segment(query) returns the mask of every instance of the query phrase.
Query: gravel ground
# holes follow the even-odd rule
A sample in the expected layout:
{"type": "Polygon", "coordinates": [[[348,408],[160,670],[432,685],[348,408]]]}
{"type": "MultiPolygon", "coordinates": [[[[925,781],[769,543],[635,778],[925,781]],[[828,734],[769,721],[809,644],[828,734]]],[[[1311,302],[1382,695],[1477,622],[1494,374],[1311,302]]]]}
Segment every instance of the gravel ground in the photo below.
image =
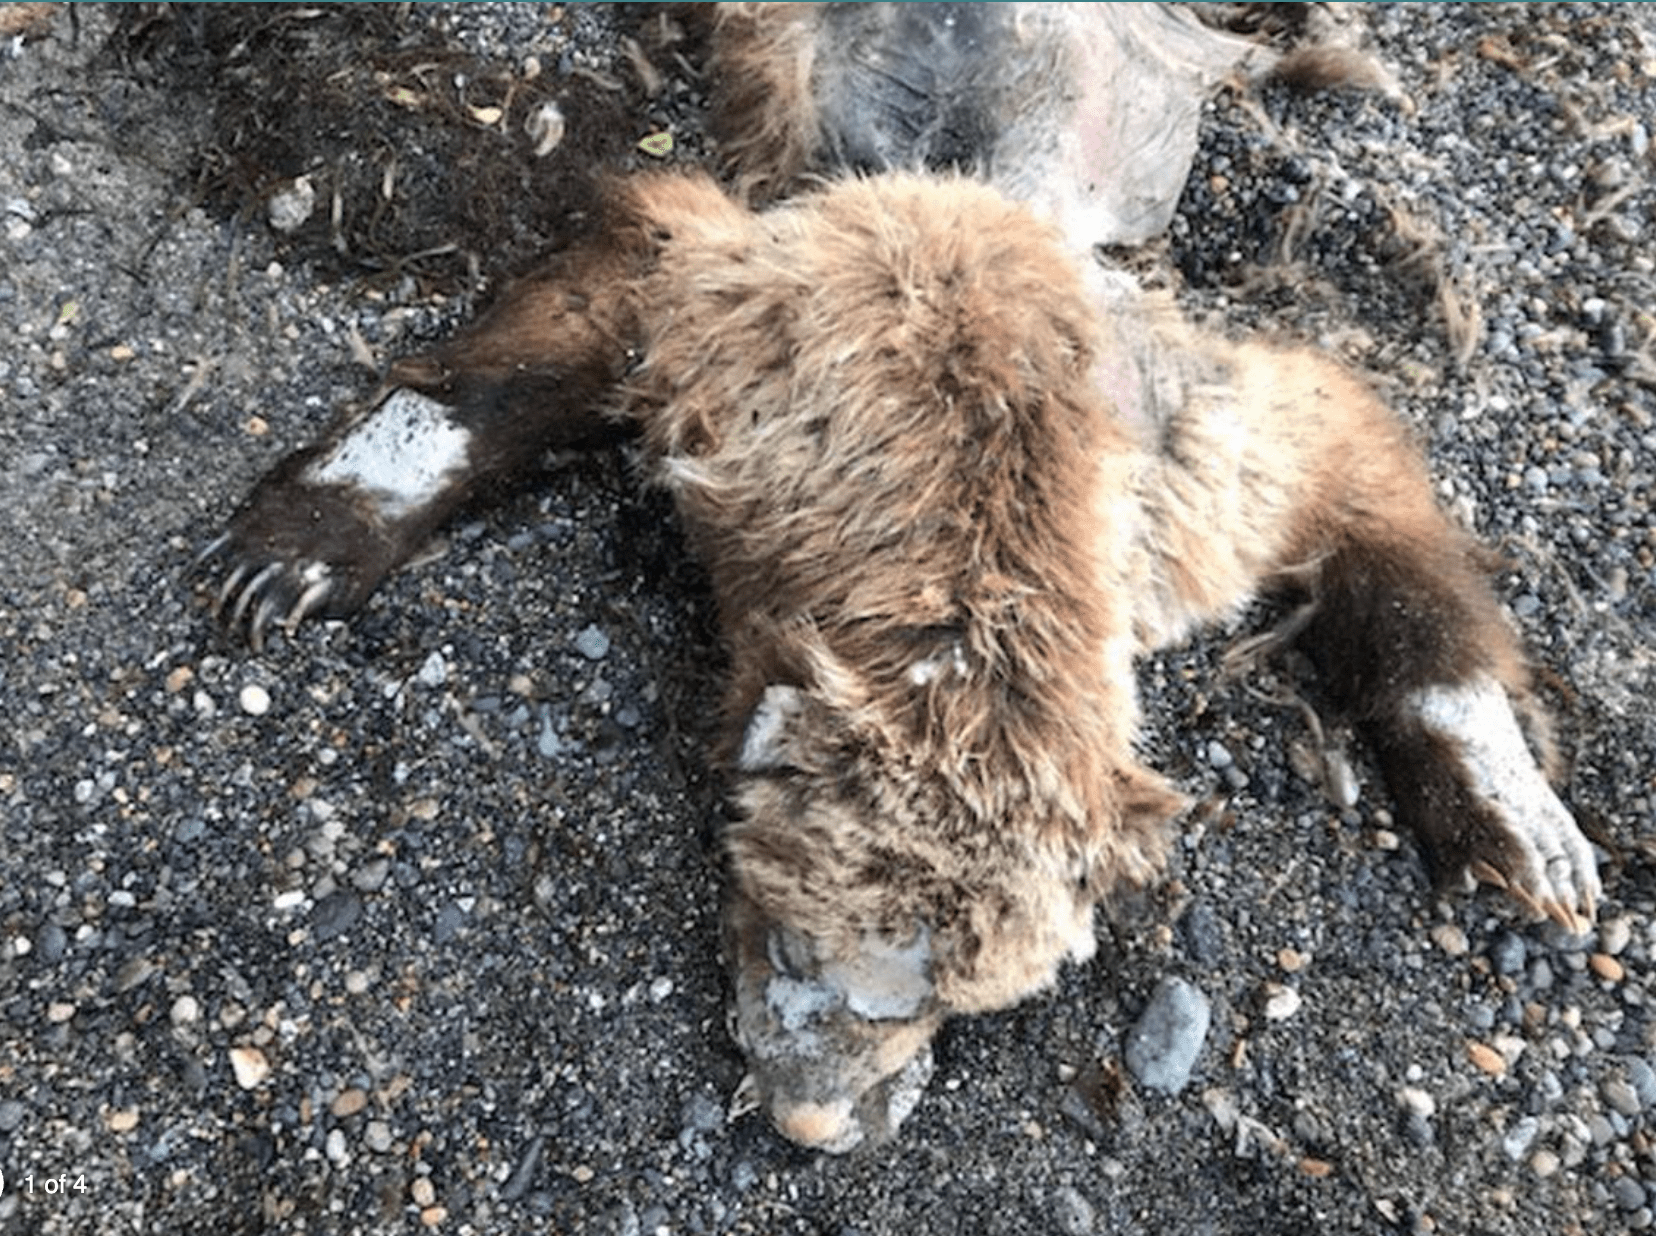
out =
{"type": "MultiPolygon", "coordinates": [[[[718,663],[707,598],[659,500],[639,494],[620,455],[549,461],[543,485],[454,530],[348,625],[316,626],[256,657],[220,641],[187,581],[192,556],[263,470],[371,384],[362,349],[380,361],[446,328],[469,301],[366,288],[295,259],[264,223],[193,206],[182,180],[203,110],[190,97],[100,57],[110,13],[59,9],[45,38],[0,46],[0,554],[0,804],[0,1233],[130,1232],[1067,1233],[1595,1232],[1650,1228],[1656,1208],[1656,879],[1651,866],[1656,419],[1655,15],[1648,6],[1377,5],[1356,15],[1401,91],[1216,100],[1178,220],[1134,265],[1222,324],[1317,339],[1370,371],[1430,443],[1444,498],[1507,556],[1499,587],[1548,673],[1569,761],[1569,799],[1604,851],[1608,902],[1587,938],[1518,922],[1491,896],[1437,903],[1361,752],[1282,702],[1293,666],[1222,676],[1226,633],[1142,666],[1153,760],[1201,800],[1166,885],[1101,928],[1100,955],[1044,999],[946,1029],[931,1090],[895,1145],[842,1160],[806,1155],[724,1109],[742,1066],[725,1033],[717,935],[719,791],[701,769],[718,663]],[[1315,784],[1328,747],[1358,793],[1344,809],[1315,784]]],[[[605,55],[605,21],[556,22],[538,5],[454,16],[417,5],[408,21],[454,21],[450,37],[516,64],[531,50],[562,72],[572,38],[605,55]]]]}

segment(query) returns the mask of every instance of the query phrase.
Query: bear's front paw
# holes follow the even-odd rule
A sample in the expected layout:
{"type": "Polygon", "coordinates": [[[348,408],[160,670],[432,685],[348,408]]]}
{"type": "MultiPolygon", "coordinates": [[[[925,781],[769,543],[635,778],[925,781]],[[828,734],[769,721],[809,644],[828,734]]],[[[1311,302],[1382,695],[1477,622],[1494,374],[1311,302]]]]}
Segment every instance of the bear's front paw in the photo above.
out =
{"type": "Polygon", "coordinates": [[[363,415],[345,424],[325,443],[289,456],[265,479],[198,561],[206,570],[223,573],[212,590],[214,610],[231,634],[244,635],[256,650],[274,625],[292,628],[311,614],[343,615],[357,609],[383,577],[403,561],[464,496],[472,478],[471,451],[473,435],[459,420],[455,409],[417,391],[397,387],[363,415]]]}
{"type": "Polygon", "coordinates": [[[1439,878],[1465,876],[1501,887],[1536,918],[1548,916],[1576,935],[1589,930],[1602,890],[1592,847],[1543,775],[1523,737],[1505,690],[1493,679],[1482,677],[1454,686],[1433,686],[1413,693],[1405,700],[1406,728],[1415,729],[1417,741],[1403,743],[1403,758],[1389,758],[1387,771],[1398,800],[1432,854],[1439,878]]]}
{"type": "Polygon", "coordinates": [[[206,582],[213,612],[227,632],[260,650],[268,633],[279,626],[290,631],[310,615],[341,615],[356,609],[389,567],[389,546],[343,493],[315,489],[284,476],[285,469],[267,479],[232,520],[228,529],[205,548],[196,563],[206,582]]]}

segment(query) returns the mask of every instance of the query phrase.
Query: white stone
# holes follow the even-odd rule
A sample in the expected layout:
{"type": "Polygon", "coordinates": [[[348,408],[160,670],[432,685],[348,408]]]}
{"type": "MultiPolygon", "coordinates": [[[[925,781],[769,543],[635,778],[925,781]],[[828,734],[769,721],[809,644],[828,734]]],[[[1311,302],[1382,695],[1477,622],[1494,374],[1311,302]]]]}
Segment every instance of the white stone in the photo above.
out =
{"type": "Polygon", "coordinates": [[[1302,999],[1297,990],[1291,987],[1266,984],[1267,996],[1264,1007],[1264,1014],[1268,1021],[1281,1021],[1290,1018],[1298,1012],[1302,1005],[1302,999]]]}
{"type": "Polygon", "coordinates": [[[238,1086],[245,1090],[255,1089],[269,1077],[271,1070],[267,1057],[257,1047],[241,1046],[230,1049],[228,1054],[233,1073],[238,1086]]]}
{"type": "Polygon", "coordinates": [[[257,684],[248,684],[241,689],[238,696],[238,702],[243,712],[251,716],[264,716],[271,708],[271,697],[265,688],[257,684]]]}

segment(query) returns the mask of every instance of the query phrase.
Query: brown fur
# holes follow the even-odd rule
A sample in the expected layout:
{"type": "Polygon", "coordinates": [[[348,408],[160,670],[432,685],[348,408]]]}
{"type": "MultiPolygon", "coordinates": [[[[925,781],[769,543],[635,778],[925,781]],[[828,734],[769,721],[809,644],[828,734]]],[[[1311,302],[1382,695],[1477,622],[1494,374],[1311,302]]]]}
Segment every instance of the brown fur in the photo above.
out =
{"type": "Polygon", "coordinates": [[[1085,297],[1051,237],[1018,209],[974,183],[897,178],[851,184],[761,217],[738,210],[708,184],[697,199],[647,183],[645,211],[673,235],[642,294],[661,330],[643,341],[647,363],[633,379],[633,407],[712,575],[735,659],[729,749],[765,687],[781,677],[822,701],[822,774],[853,793],[811,795],[781,821],[768,817],[793,791],[769,784],[751,789],[749,818],[732,832],[733,864],[749,895],[832,950],[855,947],[862,932],[957,920],[938,986],[953,1008],[1003,1004],[1023,984],[985,976],[1005,955],[1025,958],[1044,982],[1062,950],[993,946],[972,904],[1000,866],[1008,905],[1023,900],[1014,875],[1034,858],[1096,888],[1153,870],[1160,823],[1179,801],[1132,758],[1130,684],[1104,676],[1110,642],[1127,640],[1131,611],[1104,587],[1097,494],[1127,468],[1128,448],[1089,383],[1094,334],[1085,297]],[[916,684],[910,667],[958,647],[965,669],[916,684]],[[902,751],[901,770],[877,765],[880,751],[902,751]]]}
{"type": "MultiPolygon", "coordinates": [[[[1054,222],[963,176],[892,173],[836,183],[758,214],[701,175],[661,175],[613,183],[598,232],[512,291],[480,324],[434,354],[394,366],[391,382],[428,392],[466,446],[462,476],[389,531],[408,540],[478,480],[508,475],[543,445],[582,443],[621,423],[634,427],[711,575],[732,663],[721,747],[739,817],[726,834],[732,874],[725,919],[737,1028],[762,1104],[786,1136],[837,1151],[895,1128],[925,1082],[932,1034],[948,1015],[1003,1007],[1051,983],[1062,960],[1090,955],[1092,907],[1111,887],[1154,877],[1180,796],[1136,758],[1133,657],[1238,609],[1263,587],[1309,592],[1296,634],[1321,664],[1333,696],[1365,729],[1443,877],[1473,866],[1543,900],[1594,895],[1591,855],[1543,784],[1537,822],[1507,817],[1480,785],[1515,765],[1505,747],[1471,767],[1461,721],[1487,702],[1529,708],[1523,664],[1466,537],[1436,507],[1421,456],[1401,423],[1349,372],[1309,352],[1215,340],[1075,256],[1075,216],[1049,209],[1054,222]]],[[[811,170],[820,12],[761,9],[724,13],[727,144],[751,197],[782,191],[811,170]]],[[[232,581],[298,581],[335,567],[357,598],[406,546],[377,547],[372,494],[325,492],[364,502],[362,519],[309,546],[290,513],[320,499],[301,466],[276,472],[232,525],[232,581]],[[340,537],[369,541],[355,575],[331,557],[340,537]],[[297,543],[260,546],[272,527],[297,543]]],[[[1100,18],[1069,12],[1065,30],[1100,18]]]]}
{"type": "MultiPolygon", "coordinates": [[[[1402,425],[1352,375],[1312,353],[1224,342],[1193,331],[1170,309],[1095,274],[1087,287],[1059,232],[990,188],[964,178],[894,175],[843,182],[762,214],[746,209],[705,177],[661,175],[615,183],[605,232],[518,286],[486,319],[431,357],[400,362],[390,375],[461,410],[478,468],[503,473],[535,443],[576,443],[622,421],[634,425],[711,575],[732,660],[722,749],[739,815],[727,834],[733,881],[726,918],[740,1034],[764,1105],[789,1137],[838,1150],[893,1127],[923,1080],[927,1041],[946,1015],[1000,1008],[1051,983],[1063,959],[1090,955],[1092,906],[1111,887],[1154,877],[1180,797],[1136,759],[1132,657],[1237,609],[1264,586],[1310,590],[1301,632],[1339,702],[1368,729],[1443,875],[1477,862],[1521,885],[1524,856],[1477,797],[1449,742],[1412,716],[1412,692],[1492,677],[1522,702],[1525,671],[1465,537],[1436,508],[1421,458],[1402,425]]],[[[281,493],[249,509],[296,507],[281,493]]]]}
{"type": "Polygon", "coordinates": [[[715,94],[713,110],[724,157],[740,195],[752,202],[772,201],[794,190],[816,156],[820,135],[811,83],[822,13],[819,5],[733,3],[716,6],[716,33],[709,71],[715,94]]]}

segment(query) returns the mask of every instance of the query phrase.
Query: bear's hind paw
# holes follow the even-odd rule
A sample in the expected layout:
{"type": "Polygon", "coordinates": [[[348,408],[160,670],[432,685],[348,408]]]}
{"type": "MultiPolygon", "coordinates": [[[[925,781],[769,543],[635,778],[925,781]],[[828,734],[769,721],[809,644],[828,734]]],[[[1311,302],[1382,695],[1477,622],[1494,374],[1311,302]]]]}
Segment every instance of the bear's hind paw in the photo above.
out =
{"type": "Polygon", "coordinates": [[[1575,935],[1590,930],[1602,889],[1591,845],[1538,766],[1524,739],[1504,688],[1492,678],[1480,678],[1454,686],[1434,686],[1415,693],[1407,701],[1414,720],[1437,741],[1434,745],[1459,791],[1461,821],[1422,820],[1427,839],[1442,859],[1465,873],[1468,879],[1501,888],[1535,918],[1550,918],[1575,935]]]}

